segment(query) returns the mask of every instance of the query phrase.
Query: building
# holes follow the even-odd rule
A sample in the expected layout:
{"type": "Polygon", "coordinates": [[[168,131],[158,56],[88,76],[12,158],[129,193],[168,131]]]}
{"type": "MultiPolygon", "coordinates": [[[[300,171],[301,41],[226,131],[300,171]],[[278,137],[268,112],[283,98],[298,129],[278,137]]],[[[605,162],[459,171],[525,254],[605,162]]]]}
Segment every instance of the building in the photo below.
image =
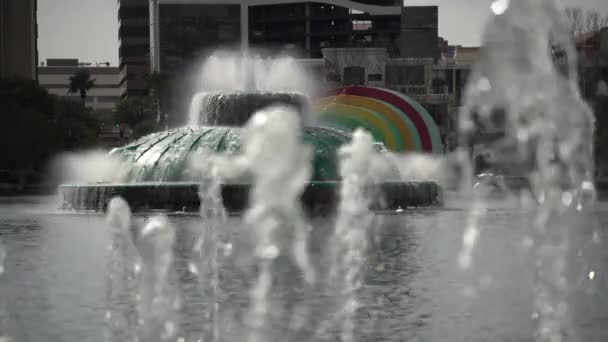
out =
{"type": "Polygon", "coordinates": [[[401,57],[414,58],[431,58],[436,61],[440,58],[440,52],[438,30],[438,16],[439,10],[437,6],[404,6],[401,22],[401,33],[400,37],[401,57]]]}
{"type": "Polygon", "coordinates": [[[37,40],[37,0],[0,0],[0,79],[11,77],[19,77],[28,80],[37,80],[36,68],[38,63],[37,40]]]}
{"type": "Polygon", "coordinates": [[[322,58],[322,48],[355,46],[368,47],[387,47],[391,55],[400,55],[399,38],[401,30],[402,6],[388,5],[396,2],[384,0],[380,6],[377,1],[323,0],[314,2],[286,0],[156,0],[151,2],[152,52],[152,64],[164,72],[177,72],[188,68],[194,62],[199,61],[212,51],[223,48],[230,49],[247,49],[263,51],[270,54],[290,55],[297,58],[322,58]]]}
{"type": "Polygon", "coordinates": [[[600,82],[608,83],[608,27],[604,27],[603,29],[586,34],[576,39],[575,44],[578,54],[581,89],[583,96],[587,99],[593,98],[597,93],[600,82]]]}
{"type": "Polygon", "coordinates": [[[95,86],[87,92],[86,105],[96,111],[110,114],[114,109],[121,96],[120,79],[120,71],[118,67],[100,66],[89,66],[90,63],[79,63],[78,59],[47,59],[46,66],[42,66],[38,67],[38,80],[40,85],[48,90],[49,93],[64,97],[71,98],[77,101],[81,101],[78,93],[68,93],[70,80],[70,76],[74,75],[77,71],[84,68],[88,70],[91,76],[95,81],[95,86]]]}
{"type": "Polygon", "coordinates": [[[390,89],[403,93],[420,103],[431,115],[439,127],[444,143],[449,150],[457,145],[456,121],[458,112],[463,103],[464,91],[472,68],[479,58],[480,48],[455,46],[453,56],[436,61],[431,57],[423,58],[399,57],[391,58],[385,48],[328,48],[323,50],[323,59],[301,60],[300,64],[305,68],[317,74],[320,68],[323,74],[324,86],[329,89],[350,85],[361,85],[381,87],[390,89]]]}
{"type": "Polygon", "coordinates": [[[119,50],[120,86],[121,96],[136,95],[144,95],[146,91],[146,78],[150,71],[150,41],[149,0],[118,0],[119,6],[118,14],[119,26],[118,36],[120,45],[119,50]]]}

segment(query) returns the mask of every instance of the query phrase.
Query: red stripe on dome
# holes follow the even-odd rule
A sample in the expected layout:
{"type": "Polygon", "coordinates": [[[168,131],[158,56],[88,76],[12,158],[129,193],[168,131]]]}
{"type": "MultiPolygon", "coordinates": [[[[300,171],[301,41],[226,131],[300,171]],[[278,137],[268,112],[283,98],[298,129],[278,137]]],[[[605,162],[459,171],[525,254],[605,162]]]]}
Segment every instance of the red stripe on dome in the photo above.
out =
{"type": "Polygon", "coordinates": [[[419,133],[423,151],[432,153],[433,149],[430,131],[420,113],[406,101],[400,97],[394,94],[381,89],[359,86],[350,86],[333,90],[326,93],[327,97],[331,96],[346,95],[353,95],[367,97],[386,102],[396,107],[406,114],[412,121],[419,133]]]}

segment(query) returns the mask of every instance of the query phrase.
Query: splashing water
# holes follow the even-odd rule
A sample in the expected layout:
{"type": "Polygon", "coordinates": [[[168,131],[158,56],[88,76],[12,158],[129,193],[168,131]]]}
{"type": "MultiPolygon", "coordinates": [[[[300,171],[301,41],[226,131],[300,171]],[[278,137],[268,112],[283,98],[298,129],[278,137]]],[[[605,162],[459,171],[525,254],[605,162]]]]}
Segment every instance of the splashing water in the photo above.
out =
{"type": "Polygon", "coordinates": [[[106,314],[106,322],[108,329],[106,339],[110,341],[136,341],[136,331],[137,323],[135,303],[136,279],[140,262],[132,240],[131,222],[132,214],[127,202],[121,198],[117,197],[112,199],[108,205],[106,220],[108,224],[112,229],[112,244],[110,248],[109,263],[107,269],[106,300],[108,307],[106,314]]]}
{"type": "Polygon", "coordinates": [[[142,261],[139,281],[138,320],[139,340],[146,341],[164,341],[175,339],[177,333],[176,312],[180,306],[179,297],[172,278],[173,245],[175,240],[175,229],[169,222],[166,216],[159,215],[149,218],[139,233],[137,247],[142,261]]]}
{"type": "MultiPolygon", "coordinates": [[[[556,341],[573,338],[570,326],[566,299],[567,283],[564,273],[566,253],[568,249],[568,230],[573,227],[572,220],[564,220],[565,215],[572,215],[571,203],[593,203],[594,191],[592,183],[593,165],[593,115],[580,96],[577,85],[575,53],[563,21],[563,10],[553,1],[495,1],[492,8],[496,15],[486,30],[484,37],[484,49],[479,63],[473,72],[466,94],[465,105],[461,113],[460,128],[465,147],[479,137],[480,132],[502,132],[499,137],[486,139],[485,148],[497,157],[497,165],[509,173],[525,176],[530,180],[531,190],[539,205],[535,222],[538,285],[536,302],[537,336],[538,341],[556,341]],[[565,54],[568,58],[562,64],[554,58],[556,52],[565,54]]],[[[470,223],[463,240],[463,259],[469,267],[470,254],[479,236],[478,214],[483,205],[477,198],[473,204],[470,223]]]]}
{"type": "Polygon", "coordinates": [[[258,279],[251,291],[251,305],[249,315],[249,320],[252,330],[248,340],[254,342],[268,340],[267,327],[269,313],[276,314],[282,309],[277,307],[278,303],[271,307],[272,303],[268,298],[273,288],[273,264],[279,256],[289,257],[287,250],[291,244],[291,258],[302,273],[305,283],[311,285],[315,282],[315,273],[309,259],[307,251],[309,226],[303,217],[299,202],[299,198],[311,175],[311,150],[302,144],[300,118],[296,112],[288,108],[277,107],[257,112],[245,128],[243,157],[254,180],[251,197],[252,207],[245,213],[245,223],[254,230],[255,245],[253,255],[259,267],[258,279]]]}
{"type": "Polygon", "coordinates": [[[219,304],[217,300],[221,294],[219,284],[219,275],[220,269],[218,255],[222,246],[218,232],[226,222],[227,218],[227,214],[222,202],[221,189],[221,182],[222,178],[216,173],[218,169],[215,164],[213,156],[205,156],[202,160],[206,159],[212,161],[206,164],[201,164],[197,163],[197,169],[201,171],[201,183],[199,191],[200,203],[200,215],[203,220],[200,228],[199,235],[193,249],[194,258],[197,263],[192,270],[197,274],[201,283],[208,283],[204,290],[207,295],[206,297],[211,303],[211,308],[208,312],[206,324],[211,326],[211,341],[218,341],[219,335],[219,304]]]}
{"type": "Polygon", "coordinates": [[[3,242],[0,238],[0,277],[4,274],[5,268],[4,264],[6,257],[6,250],[3,242]]]}
{"type": "Polygon", "coordinates": [[[206,107],[206,100],[210,93],[227,92],[249,92],[253,90],[263,93],[289,92],[310,95],[316,87],[314,81],[306,71],[298,65],[295,59],[286,57],[282,58],[265,58],[254,55],[243,56],[239,53],[218,52],[205,60],[201,74],[201,79],[198,89],[198,93],[192,98],[189,113],[188,125],[195,127],[200,124],[200,114],[206,107]]]}
{"type": "Polygon", "coordinates": [[[210,91],[249,91],[268,92],[291,91],[310,94],[314,87],[314,83],[306,73],[297,63],[295,59],[286,57],[282,58],[264,58],[260,56],[252,55],[243,56],[239,53],[218,52],[206,59],[203,65],[199,86],[199,90],[210,91]]]}
{"type": "Polygon", "coordinates": [[[367,189],[376,182],[380,174],[376,166],[386,165],[385,160],[378,160],[378,154],[370,134],[362,130],[357,130],[353,135],[352,142],[340,148],[340,175],[342,179],[340,194],[341,200],[339,204],[334,236],[332,238],[332,263],[330,271],[330,281],[336,285],[336,295],[340,297],[339,318],[342,323],[341,336],[342,341],[354,341],[353,331],[354,327],[353,316],[358,307],[357,291],[361,283],[361,274],[365,260],[367,249],[368,230],[372,227],[374,217],[370,209],[371,195],[367,189]]]}

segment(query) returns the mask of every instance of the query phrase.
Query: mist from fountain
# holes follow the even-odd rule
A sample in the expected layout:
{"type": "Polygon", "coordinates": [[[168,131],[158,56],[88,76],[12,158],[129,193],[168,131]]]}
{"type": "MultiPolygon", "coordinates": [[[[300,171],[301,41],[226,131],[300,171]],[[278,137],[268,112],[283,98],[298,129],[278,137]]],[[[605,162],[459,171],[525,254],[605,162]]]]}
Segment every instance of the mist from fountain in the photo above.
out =
{"type": "MultiPolygon", "coordinates": [[[[538,204],[535,225],[524,239],[526,244],[533,246],[537,257],[537,283],[536,312],[533,316],[537,324],[537,341],[577,340],[571,328],[567,302],[568,288],[566,273],[566,257],[569,247],[569,230],[576,227],[576,218],[586,206],[592,207],[594,202],[593,173],[593,138],[594,120],[593,113],[581,97],[578,88],[576,53],[569,36],[562,8],[554,1],[496,0],[492,6],[495,15],[484,33],[484,49],[481,59],[474,70],[467,89],[465,104],[460,114],[461,137],[465,146],[476,134],[474,121],[478,122],[487,130],[504,130],[505,136],[489,143],[487,149],[498,157],[497,163],[517,170],[531,182],[531,195],[538,204]],[[553,51],[560,51],[567,56],[565,64],[556,64],[553,51]]],[[[479,218],[484,207],[482,198],[474,195],[469,224],[465,231],[461,266],[465,269],[471,267],[471,255],[481,232],[479,218]]],[[[523,203],[531,203],[524,196],[523,203]]]]}
{"type": "Polygon", "coordinates": [[[197,127],[202,124],[215,124],[214,120],[207,118],[209,101],[222,101],[222,94],[237,93],[245,94],[254,92],[267,94],[282,93],[300,94],[304,96],[311,95],[316,88],[316,83],[304,69],[299,66],[296,60],[288,57],[278,58],[265,58],[255,54],[243,55],[239,53],[220,51],[210,56],[203,63],[200,81],[198,85],[197,92],[192,99],[189,111],[188,126],[197,127]],[[211,95],[219,95],[212,99],[211,95]]]}

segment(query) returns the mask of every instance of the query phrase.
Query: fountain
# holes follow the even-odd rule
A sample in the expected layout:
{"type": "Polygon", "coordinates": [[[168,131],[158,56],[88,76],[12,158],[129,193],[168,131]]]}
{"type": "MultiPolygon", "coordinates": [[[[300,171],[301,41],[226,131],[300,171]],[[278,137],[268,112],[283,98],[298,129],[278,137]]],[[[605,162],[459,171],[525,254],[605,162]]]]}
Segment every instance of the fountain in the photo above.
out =
{"type": "MultiPolygon", "coordinates": [[[[427,112],[405,96],[382,89],[362,87],[348,87],[331,92],[310,105],[308,98],[300,92],[276,90],[276,82],[270,87],[256,80],[249,82],[255,85],[256,91],[241,90],[232,83],[243,81],[239,77],[225,84],[216,82],[221,76],[207,75],[214,87],[195,95],[192,101],[188,126],[152,134],[110,152],[110,157],[122,164],[125,176],[117,180],[80,184],[64,184],[59,188],[64,208],[79,210],[104,210],[111,199],[118,196],[123,197],[134,211],[160,210],[195,212],[200,208],[199,189],[201,181],[197,168],[214,168],[214,155],[225,154],[239,155],[242,149],[243,127],[256,112],[275,104],[296,109],[302,126],[301,139],[312,151],[312,173],[301,197],[305,207],[310,213],[326,213],[336,208],[342,178],[338,166],[338,151],[341,146],[351,141],[353,132],[360,128],[372,133],[379,153],[385,154],[385,148],[392,151],[418,151],[439,152],[443,150],[437,127],[427,112]]],[[[393,211],[409,207],[435,206],[441,203],[441,191],[438,183],[422,180],[401,180],[395,167],[393,174],[373,186],[374,199],[369,205],[376,211],[393,211]]],[[[222,181],[220,192],[226,211],[239,214],[249,206],[250,177],[242,175],[235,179],[218,174],[222,181]]],[[[256,59],[245,59],[251,78],[273,72],[272,68],[256,59]]],[[[288,61],[269,63],[284,69],[288,61]]],[[[212,58],[207,62],[217,66],[218,60],[212,58]]],[[[235,60],[228,60],[227,65],[232,65],[235,60]]]]}

